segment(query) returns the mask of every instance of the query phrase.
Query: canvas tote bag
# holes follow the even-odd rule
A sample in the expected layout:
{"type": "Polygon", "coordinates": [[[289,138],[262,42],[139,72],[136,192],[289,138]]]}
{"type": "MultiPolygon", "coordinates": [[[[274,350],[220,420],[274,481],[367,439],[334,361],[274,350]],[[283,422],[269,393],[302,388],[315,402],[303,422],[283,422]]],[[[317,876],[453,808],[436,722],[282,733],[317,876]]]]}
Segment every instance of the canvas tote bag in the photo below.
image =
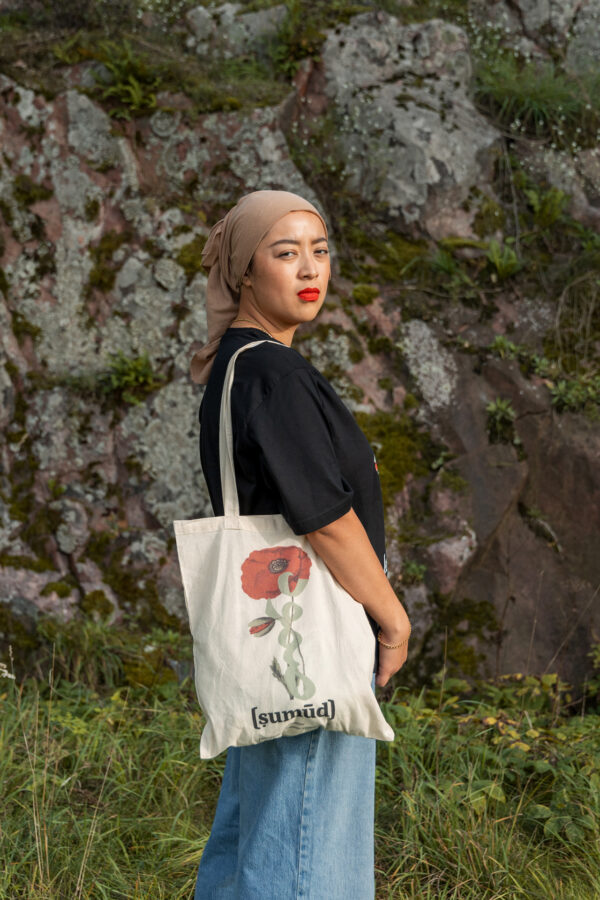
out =
{"type": "Polygon", "coordinates": [[[244,746],[321,727],[382,740],[394,740],[394,733],[383,717],[371,686],[376,641],[364,610],[338,582],[304,536],[296,535],[281,515],[240,515],[234,468],[230,396],[237,356],[265,341],[258,341],[245,345],[232,356],[226,372],[220,411],[220,466],[224,516],[173,521],[193,647],[195,687],[206,721],[200,741],[200,758],[212,758],[230,746],[244,746]]]}

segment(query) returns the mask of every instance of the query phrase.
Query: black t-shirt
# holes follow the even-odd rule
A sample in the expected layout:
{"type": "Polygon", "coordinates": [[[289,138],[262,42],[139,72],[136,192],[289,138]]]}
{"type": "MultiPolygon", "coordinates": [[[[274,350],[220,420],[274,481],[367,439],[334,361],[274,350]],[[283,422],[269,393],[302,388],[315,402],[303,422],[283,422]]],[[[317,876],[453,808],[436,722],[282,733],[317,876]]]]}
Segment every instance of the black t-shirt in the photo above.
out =
{"type": "MultiPolygon", "coordinates": [[[[384,519],[382,497],[375,457],[371,446],[350,412],[325,377],[295,350],[283,344],[264,343],[241,354],[236,361],[231,399],[235,470],[241,515],[282,514],[295,534],[305,534],[325,526],[353,508],[362,524],[380,561],[386,570],[384,519]]],[[[223,515],[219,460],[219,417],[221,397],[227,364],[235,351],[246,344],[267,337],[259,328],[229,328],[222,337],[200,408],[200,450],[201,462],[215,516],[223,515]]]]}

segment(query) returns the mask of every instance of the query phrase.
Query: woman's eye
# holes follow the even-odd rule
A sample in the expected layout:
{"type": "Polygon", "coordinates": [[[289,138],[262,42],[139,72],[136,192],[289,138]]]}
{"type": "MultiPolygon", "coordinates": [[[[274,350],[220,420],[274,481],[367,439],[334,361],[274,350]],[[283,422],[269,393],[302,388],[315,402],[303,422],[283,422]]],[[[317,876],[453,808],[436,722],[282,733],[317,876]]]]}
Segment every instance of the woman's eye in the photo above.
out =
{"type": "Polygon", "coordinates": [[[279,254],[279,257],[282,258],[287,257],[294,254],[293,253],[294,251],[289,250],[291,251],[285,251],[279,254]]]}
{"type": "Polygon", "coordinates": [[[315,252],[317,252],[319,254],[327,255],[329,254],[329,250],[326,248],[321,248],[315,252]]]}

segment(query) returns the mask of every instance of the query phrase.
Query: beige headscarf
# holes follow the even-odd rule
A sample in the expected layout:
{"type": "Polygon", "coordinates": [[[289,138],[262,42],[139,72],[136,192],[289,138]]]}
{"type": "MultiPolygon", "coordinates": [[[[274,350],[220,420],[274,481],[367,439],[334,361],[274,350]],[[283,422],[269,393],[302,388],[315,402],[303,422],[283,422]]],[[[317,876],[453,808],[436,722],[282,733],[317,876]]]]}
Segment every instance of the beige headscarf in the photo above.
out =
{"type": "Polygon", "coordinates": [[[241,282],[257,246],[275,223],[282,217],[290,212],[306,210],[315,213],[321,220],[327,237],[327,228],[323,217],[310,202],[291,192],[274,190],[261,190],[246,195],[212,228],[202,254],[202,263],[209,271],[207,289],[207,312],[208,342],[194,354],[191,364],[191,378],[196,383],[206,384],[222,336],[238,313],[241,282]]]}

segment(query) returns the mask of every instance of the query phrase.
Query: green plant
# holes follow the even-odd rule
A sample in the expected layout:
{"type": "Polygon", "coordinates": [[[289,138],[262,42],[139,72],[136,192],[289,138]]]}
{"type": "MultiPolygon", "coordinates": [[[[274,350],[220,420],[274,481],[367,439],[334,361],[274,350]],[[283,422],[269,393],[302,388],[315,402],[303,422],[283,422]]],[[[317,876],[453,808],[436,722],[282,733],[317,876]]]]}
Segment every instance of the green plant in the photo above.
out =
{"type": "Polygon", "coordinates": [[[414,585],[422,583],[427,570],[427,566],[410,559],[404,561],[402,568],[402,582],[406,585],[414,585]]]}
{"type": "Polygon", "coordinates": [[[513,443],[515,438],[514,425],[516,413],[509,399],[497,397],[495,401],[488,403],[486,407],[487,417],[487,429],[490,443],[513,443]]]}
{"type": "Polygon", "coordinates": [[[463,301],[467,301],[475,296],[477,292],[476,284],[467,272],[465,267],[450,250],[443,246],[438,246],[433,254],[428,259],[428,265],[437,285],[454,299],[460,297],[463,301]]]}
{"type": "Polygon", "coordinates": [[[495,271],[492,275],[492,280],[504,281],[519,271],[522,265],[515,252],[506,242],[501,246],[495,239],[491,239],[488,250],[486,254],[486,258],[493,267],[495,271]]]}
{"type": "Polygon", "coordinates": [[[590,411],[600,406],[600,374],[584,374],[570,379],[561,379],[551,386],[551,403],[560,412],[568,410],[573,412],[582,411],[590,411]]]}
{"type": "Polygon", "coordinates": [[[99,374],[97,381],[98,389],[102,395],[115,395],[124,402],[136,405],[140,403],[147,394],[155,390],[163,384],[164,379],[157,376],[146,352],[135,358],[128,357],[121,351],[109,354],[110,362],[108,369],[99,374]]]}
{"type": "Polygon", "coordinates": [[[494,340],[490,345],[488,349],[493,353],[502,359],[513,359],[517,357],[519,350],[518,346],[515,343],[508,340],[505,335],[497,335],[494,340]]]}
{"type": "Polygon", "coordinates": [[[97,56],[112,76],[112,83],[107,86],[104,76],[92,70],[93,75],[98,84],[96,92],[102,100],[117,99],[118,105],[108,110],[110,115],[117,118],[129,119],[133,116],[144,114],[157,106],[156,93],[160,83],[159,76],[141,55],[135,54],[129,41],[125,40],[121,42],[107,40],[99,42],[97,56]]]}
{"type": "Polygon", "coordinates": [[[569,197],[561,190],[554,188],[541,192],[532,188],[524,191],[526,197],[533,211],[534,224],[541,229],[545,229],[549,228],[557,222],[563,214],[568,203],[569,197]]]}

